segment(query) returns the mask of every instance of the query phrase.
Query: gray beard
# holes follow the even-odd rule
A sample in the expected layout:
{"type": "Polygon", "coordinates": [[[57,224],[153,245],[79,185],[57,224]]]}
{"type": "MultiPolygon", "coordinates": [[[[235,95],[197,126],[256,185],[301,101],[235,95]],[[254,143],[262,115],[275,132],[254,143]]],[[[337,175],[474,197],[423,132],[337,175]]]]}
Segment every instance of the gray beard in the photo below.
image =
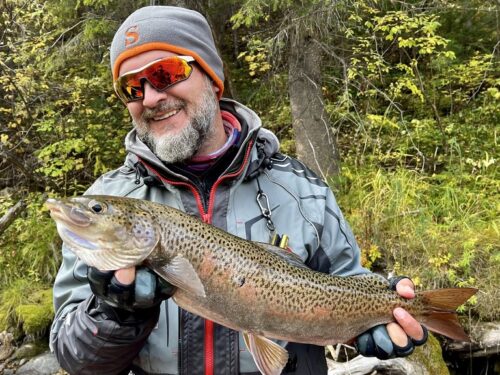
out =
{"type": "Polygon", "coordinates": [[[153,135],[150,131],[148,123],[158,113],[164,113],[174,108],[181,108],[186,110],[187,104],[184,100],[176,99],[171,99],[160,102],[154,109],[145,108],[140,119],[132,120],[138,136],[152,151],[159,159],[168,164],[190,160],[197,153],[201,146],[211,138],[214,134],[214,128],[213,124],[218,107],[218,102],[215,95],[212,90],[210,80],[206,79],[202,97],[199,105],[193,110],[187,112],[189,120],[188,124],[176,134],[168,134],[160,136],[153,135]]]}

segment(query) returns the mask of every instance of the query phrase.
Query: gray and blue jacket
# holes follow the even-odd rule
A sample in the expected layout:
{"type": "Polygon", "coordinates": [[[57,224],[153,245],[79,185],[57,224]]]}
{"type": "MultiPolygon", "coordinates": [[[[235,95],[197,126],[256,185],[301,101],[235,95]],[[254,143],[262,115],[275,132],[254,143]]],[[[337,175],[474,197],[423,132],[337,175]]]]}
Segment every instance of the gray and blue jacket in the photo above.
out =
{"type": "MultiPolygon", "coordinates": [[[[183,210],[235,235],[252,241],[269,242],[271,231],[257,199],[259,192],[266,195],[271,213],[271,219],[278,234],[289,236],[289,248],[301,257],[306,265],[321,272],[346,276],[368,272],[360,266],[360,253],[354,237],[341,212],[329,187],[319,178],[299,161],[279,153],[279,143],[274,134],[262,128],[260,118],[248,108],[234,101],[223,99],[220,107],[236,116],[245,130],[238,144],[226,162],[212,167],[209,175],[201,177],[182,172],[177,166],[165,166],[137,137],[135,131],[131,131],[126,138],[127,157],[123,166],[100,177],[88,190],[87,194],[124,196],[158,202],[183,210]]],[[[136,374],[172,374],[195,375],[209,373],[220,375],[259,374],[251,356],[238,332],[216,324],[209,324],[202,318],[182,310],[170,299],[162,303],[158,316],[131,324],[116,321],[99,312],[87,281],[87,267],[63,246],[63,261],[54,285],[54,302],[56,314],[51,331],[50,345],[62,367],[72,374],[126,374],[130,369],[136,374]]],[[[291,357],[284,373],[306,375],[327,374],[324,348],[311,345],[284,343],[291,357]]]]}

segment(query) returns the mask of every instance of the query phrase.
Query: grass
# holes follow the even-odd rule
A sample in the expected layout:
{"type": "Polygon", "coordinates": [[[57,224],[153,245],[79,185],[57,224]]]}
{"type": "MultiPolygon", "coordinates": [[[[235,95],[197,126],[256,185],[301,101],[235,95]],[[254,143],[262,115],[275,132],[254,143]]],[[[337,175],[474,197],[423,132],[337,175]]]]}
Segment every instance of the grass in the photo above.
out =
{"type": "MultiPolygon", "coordinates": [[[[53,316],[51,291],[53,281],[61,260],[60,251],[60,242],[56,234],[55,226],[43,206],[45,198],[42,194],[31,194],[25,199],[28,203],[27,210],[9,226],[0,239],[0,331],[10,328],[15,328],[18,336],[28,335],[35,336],[44,334],[51,322],[53,316]]],[[[0,197],[0,215],[14,203],[5,197],[0,197]]]]}
{"type": "Polygon", "coordinates": [[[344,167],[338,186],[337,198],[357,238],[362,251],[364,265],[376,271],[410,276],[419,287],[425,289],[456,286],[460,287],[471,286],[478,287],[481,291],[461,310],[468,310],[482,320],[500,319],[500,294],[497,287],[500,281],[500,271],[498,201],[499,182],[492,178],[447,173],[431,176],[401,168],[390,172],[379,169],[360,169],[344,167]]]}

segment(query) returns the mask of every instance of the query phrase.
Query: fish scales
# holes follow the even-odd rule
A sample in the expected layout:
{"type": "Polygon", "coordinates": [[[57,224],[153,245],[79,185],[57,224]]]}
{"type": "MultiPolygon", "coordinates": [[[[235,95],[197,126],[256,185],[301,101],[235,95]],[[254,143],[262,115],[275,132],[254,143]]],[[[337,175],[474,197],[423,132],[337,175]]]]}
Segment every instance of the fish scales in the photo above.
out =
{"type": "MultiPolygon", "coordinates": [[[[173,212],[177,217],[170,216],[167,220],[158,220],[164,235],[161,240],[161,246],[153,256],[155,260],[148,262],[154,269],[160,267],[179,253],[183,253],[193,266],[205,287],[208,296],[199,301],[189,301],[190,306],[196,302],[206,305],[214,314],[231,315],[236,326],[244,326],[272,337],[286,340],[306,336],[314,336],[315,344],[331,343],[331,327],[340,327],[339,331],[347,333],[338,336],[339,341],[351,339],[359,328],[366,325],[366,311],[379,322],[390,321],[391,310],[397,306],[405,306],[405,300],[394,295],[386,293],[387,283],[379,283],[385,293],[374,293],[375,289],[372,283],[367,285],[367,291],[361,293],[353,282],[344,278],[337,278],[310,270],[295,267],[272,253],[266,252],[259,246],[231,235],[213,226],[207,226],[198,220],[181,212],[173,212]],[[289,320],[293,315],[310,325],[289,324],[289,320]],[[281,332],[278,338],[269,332],[281,332]],[[349,315],[349,327],[344,326],[349,315]],[[359,317],[357,321],[352,320],[354,314],[359,317]],[[182,224],[171,225],[174,221],[182,224]],[[322,317],[318,325],[318,315],[322,317]],[[252,311],[251,318],[248,311],[252,311]]],[[[161,217],[161,212],[157,212],[157,217],[161,217]]],[[[358,283],[362,286],[362,278],[358,283]]]]}
{"type": "Polygon", "coordinates": [[[252,337],[256,335],[281,340],[321,345],[345,342],[376,325],[393,321],[392,311],[397,306],[403,307],[430,329],[456,339],[468,339],[452,312],[477,291],[471,288],[425,291],[418,293],[414,299],[404,299],[390,289],[387,280],[372,274],[344,277],[338,277],[314,271],[303,265],[298,258],[282,249],[265,244],[254,243],[237,237],[183,212],[161,204],[127,198],[103,196],[86,196],[59,200],[49,200],[47,204],[58,227],[59,234],[70,249],[87,264],[102,269],[115,269],[145,264],[178,288],[172,297],[180,307],[230,328],[251,334],[248,344],[261,371],[271,374],[267,369],[266,360],[259,355],[259,345],[269,345],[252,337]]]}

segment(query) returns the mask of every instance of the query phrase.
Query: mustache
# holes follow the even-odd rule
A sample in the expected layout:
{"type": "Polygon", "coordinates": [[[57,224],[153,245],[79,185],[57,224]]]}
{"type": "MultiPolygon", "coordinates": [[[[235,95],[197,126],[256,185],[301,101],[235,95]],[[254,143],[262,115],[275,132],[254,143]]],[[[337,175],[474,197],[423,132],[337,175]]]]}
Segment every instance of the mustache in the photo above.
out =
{"type": "Polygon", "coordinates": [[[171,111],[177,109],[182,109],[186,107],[186,101],[179,99],[172,99],[168,100],[164,100],[159,103],[153,108],[144,108],[140,118],[144,121],[149,121],[155,117],[159,114],[171,111]]]}

